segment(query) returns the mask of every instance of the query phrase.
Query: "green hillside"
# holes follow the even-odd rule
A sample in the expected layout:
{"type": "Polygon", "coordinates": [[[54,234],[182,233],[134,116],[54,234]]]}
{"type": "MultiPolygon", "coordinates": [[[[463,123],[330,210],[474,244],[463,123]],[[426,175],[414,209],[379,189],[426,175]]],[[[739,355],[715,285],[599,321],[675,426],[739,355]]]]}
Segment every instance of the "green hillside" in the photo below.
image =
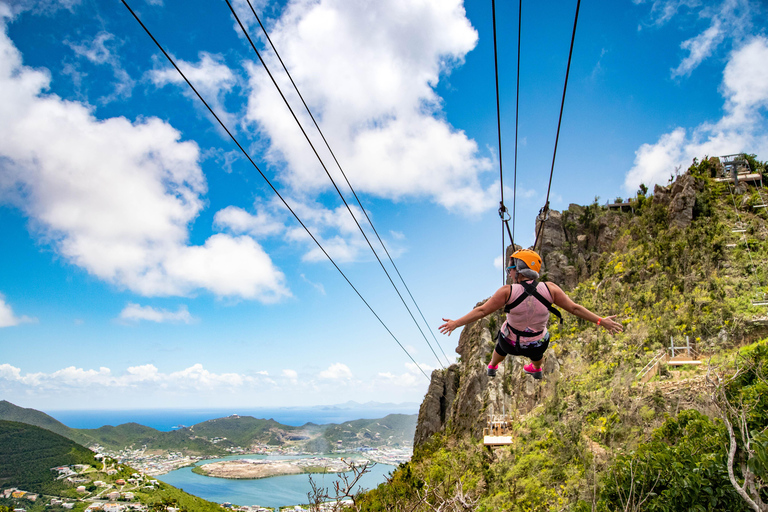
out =
{"type": "MultiPolygon", "coordinates": [[[[489,397],[484,387],[498,386],[514,406],[511,414],[511,445],[489,449],[467,424],[476,420],[452,416],[443,429],[415,448],[412,461],[401,466],[390,481],[358,500],[361,510],[600,511],[726,511],[767,510],[768,496],[768,307],[758,305],[768,291],[768,208],[760,207],[768,192],[741,184],[738,189],[713,179],[716,162],[707,159],[693,164],[686,174],[651,194],[643,186],[626,209],[611,211],[597,203],[562,212],[562,236],[548,247],[563,279],[576,278],[573,286],[562,286],[574,301],[601,315],[617,314],[626,331],[613,337],[593,325],[566,313],[563,326],[550,322],[552,337],[544,380],[535,382],[522,372],[521,364],[509,359],[494,383],[484,377],[474,390],[462,386],[485,368],[486,361],[464,361],[450,369],[460,382],[453,411],[465,400],[489,397]],[[658,374],[645,384],[638,378],[642,369],[669,346],[671,335],[679,346],[688,338],[702,358],[699,365],[658,364],[658,374]],[[672,214],[681,204],[689,206],[691,216],[682,222],[672,214]]],[[[460,341],[489,356],[493,345],[482,345],[480,331],[495,335],[502,316],[495,314],[465,328],[460,341]]],[[[768,181],[764,164],[750,156],[750,165],[768,181]]]]}
{"type": "Polygon", "coordinates": [[[0,488],[15,487],[30,491],[57,494],[67,487],[61,482],[56,480],[57,474],[51,471],[52,467],[76,464],[96,464],[91,451],[60,435],[39,427],[23,423],[0,420],[0,488]]]}
{"type": "Polygon", "coordinates": [[[19,422],[37,426],[58,434],[85,446],[90,444],[94,441],[83,433],[67,426],[43,412],[33,409],[19,407],[3,399],[0,403],[0,420],[19,422]]]}
{"type": "Polygon", "coordinates": [[[283,425],[271,419],[259,419],[248,416],[233,416],[201,422],[187,429],[196,436],[202,436],[209,439],[218,438],[225,438],[231,443],[238,446],[246,447],[256,442],[266,444],[277,444],[285,436],[301,430],[301,427],[283,425]]]}
{"type": "Polygon", "coordinates": [[[416,426],[417,415],[392,414],[380,419],[361,419],[341,424],[328,424],[322,437],[331,445],[335,445],[340,439],[343,446],[367,444],[371,446],[378,446],[382,445],[398,447],[411,444],[416,426]]]}
{"type": "MultiPolygon", "coordinates": [[[[20,500],[25,510],[46,510],[50,496],[64,496],[71,501],[89,497],[99,490],[93,485],[97,479],[114,488],[117,478],[127,479],[135,472],[132,468],[109,461],[109,466],[118,472],[111,476],[103,471],[103,463],[94,459],[93,452],[56,433],[30,424],[0,420],[0,488],[14,487],[28,492],[45,494],[49,498],[41,498],[33,504],[25,499],[20,500]],[[57,479],[58,473],[50,469],[56,467],[71,466],[77,464],[88,465],[88,469],[76,475],[80,483],[73,483],[57,479]],[[76,492],[75,485],[83,485],[86,489],[85,493],[76,492]]],[[[161,504],[172,506],[188,512],[212,512],[221,509],[220,505],[206,501],[163,483],[159,483],[154,487],[145,487],[149,479],[145,478],[143,483],[117,486],[122,490],[133,492],[136,500],[146,505],[161,504]]],[[[20,503],[10,499],[0,499],[0,511],[4,506],[15,507],[20,503]]],[[[86,505],[82,501],[75,510],[83,510],[86,505]]]]}
{"type": "Polygon", "coordinates": [[[97,429],[71,429],[42,412],[31,409],[25,409],[4,401],[0,403],[0,420],[18,421],[46,428],[81,444],[98,445],[108,451],[115,452],[127,448],[178,452],[185,455],[206,456],[222,456],[228,454],[227,449],[234,447],[248,448],[254,445],[289,446],[299,450],[328,453],[336,449],[338,440],[343,440],[343,449],[352,449],[362,446],[388,446],[399,447],[412,444],[417,415],[392,415],[376,420],[357,420],[341,425],[330,424],[322,425],[308,423],[300,427],[284,425],[270,419],[259,419],[248,416],[233,416],[206,421],[193,426],[167,432],[161,431],[135,423],[128,423],[116,426],[104,426],[97,429]]]}

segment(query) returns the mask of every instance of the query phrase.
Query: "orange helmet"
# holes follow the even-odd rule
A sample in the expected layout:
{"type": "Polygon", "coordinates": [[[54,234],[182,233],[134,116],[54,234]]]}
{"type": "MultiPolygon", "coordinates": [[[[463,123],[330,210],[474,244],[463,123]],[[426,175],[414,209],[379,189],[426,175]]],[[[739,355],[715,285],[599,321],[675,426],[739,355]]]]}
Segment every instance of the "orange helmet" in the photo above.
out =
{"type": "Polygon", "coordinates": [[[514,259],[519,259],[523,261],[527,267],[537,272],[541,271],[542,262],[541,258],[535,251],[527,249],[523,249],[515,252],[510,257],[514,259]]]}

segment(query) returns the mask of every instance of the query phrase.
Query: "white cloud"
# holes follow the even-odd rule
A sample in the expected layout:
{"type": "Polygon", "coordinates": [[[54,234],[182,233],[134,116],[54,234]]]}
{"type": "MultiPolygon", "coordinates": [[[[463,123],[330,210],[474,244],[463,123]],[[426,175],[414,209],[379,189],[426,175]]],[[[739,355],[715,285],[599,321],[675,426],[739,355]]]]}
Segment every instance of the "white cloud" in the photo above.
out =
{"type": "MultiPolygon", "coordinates": [[[[358,260],[363,254],[367,254],[370,249],[354,220],[345,206],[340,206],[334,209],[326,208],[316,204],[293,202],[292,208],[312,233],[315,238],[323,247],[328,254],[337,262],[348,262],[358,260]]],[[[287,230],[286,239],[295,242],[306,244],[308,248],[303,261],[324,261],[327,257],[301,226],[296,226],[287,230]]],[[[367,222],[362,211],[358,207],[350,205],[350,209],[360,225],[364,229],[367,222]]],[[[374,237],[367,231],[368,238],[372,245],[374,237]]]]}
{"type": "Polygon", "coordinates": [[[264,251],[252,238],[214,235],[201,246],[188,246],[189,226],[203,207],[207,185],[198,163],[199,153],[196,143],[180,141],[180,132],[159,119],[149,118],[133,123],[124,118],[95,119],[87,105],[62,100],[58,95],[44,93],[51,81],[47,72],[23,67],[21,56],[4,31],[0,35],[0,90],[4,99],[0,106],[0,202],[14,204],[29,217],[31,228],[69,262],[106,281],[144,295],[188,295],[202,288],[222,296],[236,296],[270,302],[289,295],[282,275],[264,251]]]}
{"type": "MultiPolygon", "coordinates": [[[[200,94],[227,126],[230,130],[234,130],[236,126],[236,121],[233,115],[225,110],[224,103],[224,98],[237,83],[237,78],[230,68],[223,61],[223,57],[205,52],[199,52],[199,62],[193,63],[174,58],[175,63],[200,94]]],[[[168,84],[174,84],[180,86],[184,94],[192,100],[195,106],[200,106],[199,100],[176,69],[163,61],[165,66],[161,69],[152,70],[147,74],[156,87],[162,87],[168,84]]]]}
{"type": "Polygon", "coordinates": [[[317,376],[321,379],[339,381],[347,381],[352,379],[352,373],[350,369],[345,364],[341,363],[335,363],[325,370],[320,372],[317,376]]]}
{"type": "MultiPolygon", "coordinates": [[[[359,191],[391,199],[426,196],[448,209],[476,213],[492,208],[494,201],[492,191],[483,188],[478,177],[491,168],[490,160],[479,155],[476,143],[440,118],[441,100],[433,91],[441,75],[449,72],[477,43],[477,34],[468,21],[460,1],[356,2],[295,0],[289,3],[269,34],[322,127],[353,186],[359,191]]],[[[285,178],[296,190],[315,191],[329,187],[326,176],[265,72],[257,66],[247,65],[251,89],[247,115],[270,140],[271,145],[266,157],[276,164],[287,164],[285,178]]],[[[300,105],[289,84],[280,82],[281,87],[292,103],[300,105]]],[[[327,162],[332,162],[319,140],[315,140],[315,146],[327,162]]],[[[269,69],[279,69],[275,59],[267,54],[269,69]]],[[[306,127],[311,125],[305,112],[296,110],[306,127]]]]}
{"type": "Polygon", "coordinates": [[[298,374],[295,370],[289,369],[284,369],[281,371],[281,375],[285,378],[289,380],[292,384],[297,384],[298,382],[298,374]]]}
{"type": "Polygon", "coordinates": [[[676,77],[688,75],[705,59],[710,56],[719,43],[723,40],[724,36],[720,21],[716,18],[708,29],[704,32],[693,38],[683,42],[681,48],[689,51],[689,55],[683,59],[677,68],[672,70],[672,77],[676,77]]]}
{"type": "Polygon", "coordinates": [[[214,218],[214,224],[217,228],[222,229],[229,230],[237,234],[248,234],[255,237],[261,237],[278,234],[285,230],[285,226],[268,211],[264,209],[258,209],[255,215],[248,213],[240,207],[230,206],[217,212],[214,218]]]}
{"type": "Polygon", "coordinates": [[[429,376],[434,368],[423,363],[418,366],[410,362],[405,364],[406,372],[399,374],[394,374],[390,372],[384,372],[377,374],[376,379],[381,385],[392,386],[402,388],[418,387],[423,386],[425,380],[421,370],[429,376]]]}
{"type": "Polygon", "coordinates": [[[210,390],[229,391],[253,387],[270,381],[259,375],[255,377],[232,373],[214,373],[205,369],[202,364],[196,364],[185,369],[168,373],[161,372],[152,364],[129,367],[123,374],[114,374],[110,368],[100,366],[99,370],[78,368],[73,365],[50,373],[39,372],[23,374],[21,370],[9,364],[0,364],[0,382],[3,386],[14,385],[31,392],[82,390],[96,387],[108,389],[135,388],[153,389],[157,387],[181,390],[210,390]]]}
{"type": "MultiPolygon", "coordinates": [[[[682,60],[679,65],[671,70],[671,76],[675,78],[688,75],[705,60],[713,55],[721,45],[730,43],[735,47],[741,45],[746,37],[751,33],[753,23],[751,19],[759,19],[766,16],[760,3],[749,0],[653,0],[651,4],[650,17],[652,26],[660,27],[670,22],[677,17],[686,19],[679,24],[687,28],[692,25],[698,25],[701,21],[708,22],[708,26],[700,33],[682,43],[680,47],[688,53],[682,60]]],[[[641,0],[632,0],[637,4],[647,3],[641,0]]]]}
{"type": "Polygon", "coordinates": [[[654,144],[644,144],[637,151],[634,165],[625,178],[625,190],[631,194],[643,183],[651,187],[655,184],[666,184],[670,175],[678,168],[685,170],[694,158],[699,158],[744,152],[759,154],[768,153],[768,131],[765,112],[768,107],[768,68],[764,65],[768,60],[768,37],[756,36],[749,40],[741,47],[731,53],[723,74],[724,116],[715,123],[704,123],[690,131],[680,127],[664,135],[654,144]]]}
{"type": "Polygon", "coordinates": [[[121,313],[119,318],[122,320],[138,322],[144,320],[159,323],[171,322],[174,323],[184,323],[189,324],[197,320],[192,317],[185,305],[180,305],[178,311],[174,312],[163,309],[159,309],[148,306],[143,306],[133,303],[128,303],[121,313]]]}
{"type": "Polygon", "coordinates": [[[36,319],[25,316],[18,317],[14,314],[10,305],[5,302],[4,296],[0,293],[0,328],[15,326],[24,323],[29,323],[36,322],[36,319]]]}
{"type": "MultiPolygon", "coordinates": [[[[122,67],[119,57],[119,49],[123,42],[117,40],[113,34],[101,30],[93,40],[76,43],[65,41],[76,54],[85,58],[93,64],[110,66],[115,77],[114,92],[110,95],[99,99],[103,103],[107,103],[117,98],[130,98],[135,82],[122,67]]],[[[76,68],[72,67],[66,72],[73,77],[76,87],[80,84],[81,76],[76,68]]]]}

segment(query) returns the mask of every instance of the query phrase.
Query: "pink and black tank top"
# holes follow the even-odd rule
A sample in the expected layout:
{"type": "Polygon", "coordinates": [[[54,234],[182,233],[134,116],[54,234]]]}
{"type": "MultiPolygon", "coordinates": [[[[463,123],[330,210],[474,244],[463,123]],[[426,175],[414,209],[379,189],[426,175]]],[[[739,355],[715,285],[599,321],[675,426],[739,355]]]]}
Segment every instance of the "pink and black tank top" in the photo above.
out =
{"type": "MultiPolygon", "coordinates": [[[[532,295],[528,295],[524,300],[515,307],[507,312],[507,317],[501,328],[501,334],[508,340],[514,341],[519,333],[519,341],[521,345],[532,343],[540,340],[546,336],[550,311],[546,305],[532,295]],[[524,334],[530,332],[530,337],[524,334]]],[[[505,305],[510,305],[526,292],[522,284],[512,284],[509,297],[505,305]]],[[[552,295],[544,282],[538,282],[535,290],[545,299],[552,303],[552,295]]]]}

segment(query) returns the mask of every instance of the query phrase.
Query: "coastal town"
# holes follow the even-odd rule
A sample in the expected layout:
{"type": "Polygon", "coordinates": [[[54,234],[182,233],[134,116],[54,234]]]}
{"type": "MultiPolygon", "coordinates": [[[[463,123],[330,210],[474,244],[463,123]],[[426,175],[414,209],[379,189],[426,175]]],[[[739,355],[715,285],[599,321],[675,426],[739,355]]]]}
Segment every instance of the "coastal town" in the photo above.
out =
{"type": "MultiPolygon", "coordinates": [[[[332,455],[315,453],[275,447],[264,445],[255,445],[248,450],[240,448],[229,450],[233,455],[255,455],[266,456],[275,461],[282,456],[314,458],[313,466],[327,465],[329,472],[336,472],[337,462],[341,457],[351,456],[356,459],[367,460],[376,463],[396,466],[410,460],[412,449],[383,447],[376,448],[365,446],[349,451],[336,450],[332,455]]],[[[158,476],[184,467],[193,466],[206,459],[206,457],[185,455],[180,452],[171,451],[160,453],[150,450],[145,447],[137,449],[125,449],[115,453],[107,452],[102,446],[94,445],[91,449],[109,456],[121,463],[126,464],[150,476],[158,476]]],[[[305,459],[296,459],[289,461],[299,466],[306,465],[305,459]]]]}
{"type": "MultiPolygon", "coordinates": [[[[26,511],[33,505],[43,504],[47,507],[59,507],[66,510],[116,512],[149,512],[149,506],[137,500],[137,493],[157,490],[164,484],[156,477],[184,467],[200,465],[207,458],[174,452],[157,453],[143,447],[139,449],[125,449],[112,453],[97,445],[89,447],[96,452],[95,459],[100,462],[100,467],[83,464],[50,468],[56,478],[68,484],[75,492],[68,497],[48,496],[13,487],[0,490],[0,497],[14,502],[14,512],[26,511]],[[129,468],[134,472],[124,476],[129,468]]],[[[396,466],[411,459],[412,449],[360,447],[351,453],[339,451],[332,454],[320,454],[256,444],[251,450],[233,449],[233,456],[200,466],[213,466],[218,470],[202,473],[213,477],[243,479],[264,478],[289,474],[322,472],[335,473],[350,471],[350,465],[360,466],[369,462],[396,466]]],[[[237,505],[225,502],[220,504],[223,509],[244,512],[275,512],[274,508],[257,505],[237,505]]],[[[302,505],[281,506],[279,512],[298,512],[309,510],[302,505]]],[[[336,502],[320,506],[320,510],[332,510],[336,502]]],[[[165,508],[168,512],[179,512],[180,508],[170,505],[165,508]]]]}

